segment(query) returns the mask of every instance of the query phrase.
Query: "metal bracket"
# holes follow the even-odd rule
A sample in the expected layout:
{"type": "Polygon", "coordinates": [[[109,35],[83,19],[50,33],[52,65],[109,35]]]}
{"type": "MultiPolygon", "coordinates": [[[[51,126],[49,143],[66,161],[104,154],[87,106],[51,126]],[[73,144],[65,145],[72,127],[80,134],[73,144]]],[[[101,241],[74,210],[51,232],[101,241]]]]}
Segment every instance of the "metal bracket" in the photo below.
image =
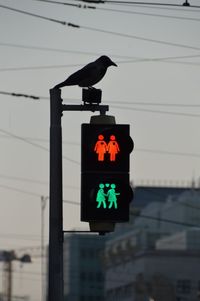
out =
{"type": "Polygon", "coordinates": [[[90,111],[92,112],[99,111],[101,115],[105,115],[108,110],[109,112],[109,106],[107,105],[92,104],[88,104],[78,105],[63,104],[62,107],[62,111],[90,111]]]}

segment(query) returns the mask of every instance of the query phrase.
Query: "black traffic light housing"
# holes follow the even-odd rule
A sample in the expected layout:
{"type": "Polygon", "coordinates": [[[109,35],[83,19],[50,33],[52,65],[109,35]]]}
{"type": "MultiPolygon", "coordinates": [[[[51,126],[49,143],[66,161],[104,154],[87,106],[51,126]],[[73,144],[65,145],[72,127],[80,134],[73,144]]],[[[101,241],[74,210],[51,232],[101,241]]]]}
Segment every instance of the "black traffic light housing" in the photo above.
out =
{"type": "Polygon", "coordinates": [[[82,124],[81,163],[81,221],[114,222],[125,222],[129,220],[129,204],[132,199],[133,195],[129,182],[129,158],[134,145],[130,135],[130,127],[126,124],[82,124]]]}

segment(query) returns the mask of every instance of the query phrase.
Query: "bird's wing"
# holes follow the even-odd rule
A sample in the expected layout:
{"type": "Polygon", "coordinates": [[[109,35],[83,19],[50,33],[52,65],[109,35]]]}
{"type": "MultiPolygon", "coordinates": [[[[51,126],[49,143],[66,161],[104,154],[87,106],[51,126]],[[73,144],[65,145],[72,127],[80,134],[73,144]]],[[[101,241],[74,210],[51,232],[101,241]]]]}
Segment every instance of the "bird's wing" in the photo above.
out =
{"type": "Polygon", "coordinates": [[[98,68],[98,66],[93,62],[88,64],[81,69],[77,71],[68,77],[67,82],[68,84],[73,85],[78,85],[83,81],[88,78],[92,77],[97,72],[98,68]]]}

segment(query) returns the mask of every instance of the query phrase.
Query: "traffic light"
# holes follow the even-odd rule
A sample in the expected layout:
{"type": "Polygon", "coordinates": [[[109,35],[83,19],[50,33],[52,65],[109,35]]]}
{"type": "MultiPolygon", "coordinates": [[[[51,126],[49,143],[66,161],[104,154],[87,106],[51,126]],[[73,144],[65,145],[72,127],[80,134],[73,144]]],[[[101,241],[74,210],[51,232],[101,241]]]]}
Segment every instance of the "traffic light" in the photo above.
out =
{"type": "Polygon", "coordinates": [[[125,124],[82,124],[81,163],[81,220],[90,222],[94,221],[99,222],[103,221],[110,222],[124,222],[129,220],[129,204],[132,198],[132,190],[129,183],[129,160],[130,154],[133,148],[133,142],[129,134],[129,125],[125,124]]]}

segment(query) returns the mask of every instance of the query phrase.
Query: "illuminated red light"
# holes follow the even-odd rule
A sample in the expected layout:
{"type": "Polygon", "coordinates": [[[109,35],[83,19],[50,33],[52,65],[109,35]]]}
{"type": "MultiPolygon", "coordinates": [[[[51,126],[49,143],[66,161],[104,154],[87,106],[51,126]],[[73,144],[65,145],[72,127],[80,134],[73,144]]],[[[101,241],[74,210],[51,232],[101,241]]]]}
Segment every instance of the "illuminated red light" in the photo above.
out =
{"type": "Polygon", "coordinates": [[[107,153],[111,156],[109,157],[110,161],[115,161],[116,159],[116,153],[117,155],[120,151],[119,145],[116,139],[115,135],[110,135],[110,140],[107,144],[104,140],[104,136],[101,134],[100,134],[94,148],[94,153],[95,151],[98,156],[98,161],[105,161],[105,154],[107,153]]]}

